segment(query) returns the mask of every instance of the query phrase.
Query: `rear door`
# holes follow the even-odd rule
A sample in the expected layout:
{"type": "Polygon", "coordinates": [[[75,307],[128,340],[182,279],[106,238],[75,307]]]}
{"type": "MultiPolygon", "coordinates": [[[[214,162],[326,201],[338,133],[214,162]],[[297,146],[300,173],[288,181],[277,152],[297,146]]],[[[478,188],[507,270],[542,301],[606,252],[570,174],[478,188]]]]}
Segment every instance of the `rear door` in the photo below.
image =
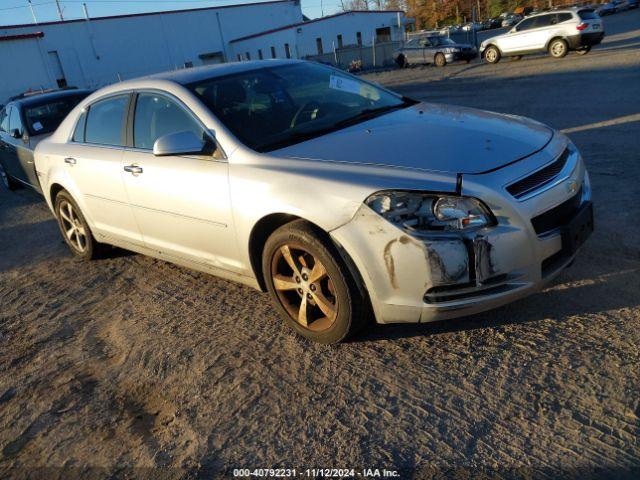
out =
{"type": "Polygon", "coordinates": [[[153,151],[154,142],[163,135],[189,131],[200,137],[210,135],[197,117],[175,97],[159,91],[140,91],[136,98],[134,118],[129,133],[131,146],[124,154],[124,164],[123,177],[134,214],[147,247],[178,258],[182,258],[234,272],[243,272],[242,267],[238,261],[238,250],[231,209],[228,176],[228,164],[220,149],[212,156],[189,155],[177,156],[154,156],[153,151]]]}
{"type": "Polygon", "coordinates": [[[99,100],[89,106],[81,116],[76,126],[73,137],[69,143],[68,156],[64,159],[65,167],[77,186],[89,217],[95,225],[96,232],[107,237],[121,240],[138,245],[143,245],[142,238],[129,203],[122,177],[122,162],[126,127],[125,122],[127,117],[131,95],[127,93],[112,96],[99,100]]]}

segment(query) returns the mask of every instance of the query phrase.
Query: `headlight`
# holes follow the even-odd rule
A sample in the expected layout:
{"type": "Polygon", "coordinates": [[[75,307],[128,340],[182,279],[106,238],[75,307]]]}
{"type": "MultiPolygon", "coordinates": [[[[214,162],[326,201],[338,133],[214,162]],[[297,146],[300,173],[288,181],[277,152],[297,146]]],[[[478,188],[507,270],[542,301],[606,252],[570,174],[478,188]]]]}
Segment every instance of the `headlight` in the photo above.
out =
{"type": "Polygon", "coordinates": [[[450,53],[455,53],[460,52],[460,49],[458,48],[445,48],[444,50],[443,48],[443,53],[447,54],[450,53]]]}
{"type": "Polygon", "coordinates": [[[406,230],[415,232],[426,231],[465,231],[491,225],[495,223],[492,215],[487,207],[477,199],[470,197],[437,195],[417,192],[399,191],[383,191],[372,195],[366,200],[365,204],[389,221],[406,230]]]}

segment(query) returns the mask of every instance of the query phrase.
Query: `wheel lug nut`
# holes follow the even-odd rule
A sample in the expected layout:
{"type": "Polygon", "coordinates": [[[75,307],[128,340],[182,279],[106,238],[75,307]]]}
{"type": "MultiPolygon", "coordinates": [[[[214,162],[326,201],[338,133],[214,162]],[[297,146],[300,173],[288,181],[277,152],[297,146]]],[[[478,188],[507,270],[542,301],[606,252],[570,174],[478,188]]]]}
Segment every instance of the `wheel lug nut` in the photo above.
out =
{"type": "Polygon", "coordinates": [[[295,279],[296,282],[298,283],[302,282],[301,281],[300,277],[296,276],[295,279]]]}
{"type": "Polygon", "coordinates": [[[312,296],[309,292],[307,295],[307,298],[310,300],[312,300],[312,296]]]}
{"type": "Polygon", "coordinates": [[[308,279],[308,275],[303,273],[302,275],[302,279],[305,281],[309,280],[308,279]]]}
{"type": "Polygon", "coordinates": [[[303,290],[300,288],[297,289],[298,293],[302,295],[303,294],[303,290]]]}
{"type": "Polygon", "coordinates": [[[313,283],[310,287],[310,290],[315,292],[316,291],[316,287],[313,283]]]}

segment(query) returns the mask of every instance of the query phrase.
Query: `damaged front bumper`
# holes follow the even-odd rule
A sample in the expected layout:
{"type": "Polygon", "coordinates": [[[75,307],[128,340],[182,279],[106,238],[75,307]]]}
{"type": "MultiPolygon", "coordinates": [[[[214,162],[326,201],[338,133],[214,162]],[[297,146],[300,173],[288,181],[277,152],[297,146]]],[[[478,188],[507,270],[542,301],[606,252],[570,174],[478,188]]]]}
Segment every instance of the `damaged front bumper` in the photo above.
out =
{"type": "Polygon", "coordinates": [[[385,219],[363,204],[351,222],[331,232],[332,238],[345,250],[357,267],[367,288],[378,323],[411,322],[428,322],[463,316],[491,309],[524,297],[541,288],[574,260],[576,249],[568,248],[563,237],[564,225],[557,225],[551,230],[541,232],[534,229],[535,219],[551,214],[569,201],[577,208],[562,220],[569,222],[585,205],[590,207],[591,191],[588,175],[578,152],[574,153],[552,184],[520,201],[510,196],[505,187],[509,182],[545,165],[558,156],[568,144],[557,139],[550,147],[525,163],[518,164],[484,175],[472,175],[464,179],[463,194],[482,199],[492,210],[498,221],[496,225],[465,233],[430,233],[411,234],[385,219]]]}

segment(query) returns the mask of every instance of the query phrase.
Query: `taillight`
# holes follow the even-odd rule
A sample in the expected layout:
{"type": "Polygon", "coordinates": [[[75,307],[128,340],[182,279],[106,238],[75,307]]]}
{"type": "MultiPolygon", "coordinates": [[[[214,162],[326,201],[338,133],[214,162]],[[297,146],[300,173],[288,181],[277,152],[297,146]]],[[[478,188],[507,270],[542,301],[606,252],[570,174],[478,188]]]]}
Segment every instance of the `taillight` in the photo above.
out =
{"type": "Polygon", "coordinates": [[[581,31],[584,30],[588,27],[588,24],[583,22],[576,26],[577,30],[581,31]]]}

